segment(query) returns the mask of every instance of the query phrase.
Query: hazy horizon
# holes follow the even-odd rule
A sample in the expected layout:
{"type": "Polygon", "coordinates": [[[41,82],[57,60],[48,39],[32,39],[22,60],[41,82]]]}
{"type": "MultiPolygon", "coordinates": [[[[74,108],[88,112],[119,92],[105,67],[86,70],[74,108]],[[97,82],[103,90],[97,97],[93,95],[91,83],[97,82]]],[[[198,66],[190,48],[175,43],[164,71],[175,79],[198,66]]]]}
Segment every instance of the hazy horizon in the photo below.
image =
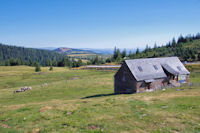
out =
{"type": "Polygon", "coordinates": [[[0,3],[1,10],[0,15],[0,43],[11,45],[36,48],[51,47],[88,48],[100,49],[117,47],[122,49],[125,48],[129,49],[144,48],[147,44],[152,47],[155,43],[159,46],[164,45],[174,37],[176,38],[181,35],[185,36],[189,34],[195,34],[199,32],[200,17],[198,17],[200,10],[200,1],[196,0],[171,0],[167,1],[159,0],[150,1],[146,0],[112,0],[108,1],[104,0],[67,0],[51,1],[45,0],[41,1],[37,0],[30,0],[6,1],[2,0],[0,3]]]}

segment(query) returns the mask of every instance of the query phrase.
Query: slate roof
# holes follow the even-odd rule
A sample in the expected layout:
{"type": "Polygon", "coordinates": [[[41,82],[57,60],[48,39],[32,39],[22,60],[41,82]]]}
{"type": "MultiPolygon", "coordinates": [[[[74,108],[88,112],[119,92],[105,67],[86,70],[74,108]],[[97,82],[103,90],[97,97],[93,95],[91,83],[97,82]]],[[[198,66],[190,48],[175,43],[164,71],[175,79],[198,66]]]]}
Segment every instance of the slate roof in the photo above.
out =
{"type": "Polygon", "coordinates": [[[131,72],[136,79],[138,81],[147,80],[151,80],[159,78],[167,77],[163,69],[167,70],[170,73],[175,75],[190,74],[190,73],[184,66],[178,58],[179,57],[164,57],[160,58],[145,58],[141,59],[125,60],[125,62],[129,68],[131,72]],[[142,71],[141,69],[142,67],[142,71]],[[138,68],[139,67],[141,68],[138,68]]]}

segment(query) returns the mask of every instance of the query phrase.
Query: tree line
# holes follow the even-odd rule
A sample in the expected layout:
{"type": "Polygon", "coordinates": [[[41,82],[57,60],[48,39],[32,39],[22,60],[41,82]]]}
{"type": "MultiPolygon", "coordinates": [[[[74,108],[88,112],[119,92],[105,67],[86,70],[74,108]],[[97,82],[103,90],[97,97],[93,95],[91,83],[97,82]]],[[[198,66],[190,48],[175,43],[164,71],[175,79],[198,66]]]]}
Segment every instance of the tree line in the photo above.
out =
{"type": "Polygon", "coordinates": [[[80,60],[76,60],[68,57],[59,53],[46,50],[35,49],[31,48],[26,48],[22,47],[12,46],[1,44],[0,45],[0,65],[3,66],[15,66],[19,65],[36,66],[40,65],[43,66],[60,66],[77,67],[83,65],[85,64],[80,60]]]}
{"type": "Polygon", "coordinates": [[[2,44],[0,44],[0,65],[3,66],[14,66],[18,65],[39,66],[47,66],[70,67],[78,67],[84,65],[91,65],[89,64],[97,65],[114,62],[118,63],[122,63],[124,60],[128,59],[147,58],[162,57],[173,56],[177,56],[183,61],[200,61],[200,35],[199,33],[193,36],[189,35],[184,37],[181,34],[177,40],[174,38],[165,45],[161,46],[157,46],[157,44],[155,44],[152,48],[146,44],[146,48],[142,51],[137,48],[135,52],[131,52],[127,53],[125,49],[122,51],[115,47],[114,52],[112,56],[106,59],[102,58],[101,57],[97,55],[98,56],[92,58],[87,62],[82,62],[82,60],[69,57],[66,56],[58,53],[46,50],[35,49],[31,48],[27,48],[14,46],[10,46],[2,44]]]}
{"type": "Polygon", "coordinates": [[[127,59],[147,58],[164,57],[177,56],[179,57],[181,61],[200,61],[200,33],[197,34],[192,36],[193,35],[189,35],[184,37],[181,35],[179,36],[177,40],[174,38],[165,45],[163,46],[157,46],[157,44],[156,43],[152,49],[150,46],[146,45],[146,47],[144,50],[140,51],[138,47],[136,51],[132,53],[132,52],[127,53],[125,49],[122,51],[121,51],[115,47],[114,50],[113,56],[112,57],[107,59],[106,62],[115,62],[120,63],[127,59]]]}

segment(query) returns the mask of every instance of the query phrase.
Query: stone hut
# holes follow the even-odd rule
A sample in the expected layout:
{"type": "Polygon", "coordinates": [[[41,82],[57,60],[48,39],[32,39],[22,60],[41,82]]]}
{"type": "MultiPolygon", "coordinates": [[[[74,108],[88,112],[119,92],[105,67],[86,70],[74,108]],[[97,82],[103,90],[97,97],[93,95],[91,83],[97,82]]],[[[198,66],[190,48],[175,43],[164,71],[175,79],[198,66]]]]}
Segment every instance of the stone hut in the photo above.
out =
{"type": "Polygon", "coordinates": [[[165,57],[161,58],[145,58],[141,59],[125,60],[116,74],[115,73],[114,80],[114,91],[116,94],[127,93],[134,93],[141,92],[149,90],[156,90],[168,85],[169,84],[175,84],[188,83],[189,81],[189,75],[190,73],[181,62],[178,58],[179,57],[165,57]]]}

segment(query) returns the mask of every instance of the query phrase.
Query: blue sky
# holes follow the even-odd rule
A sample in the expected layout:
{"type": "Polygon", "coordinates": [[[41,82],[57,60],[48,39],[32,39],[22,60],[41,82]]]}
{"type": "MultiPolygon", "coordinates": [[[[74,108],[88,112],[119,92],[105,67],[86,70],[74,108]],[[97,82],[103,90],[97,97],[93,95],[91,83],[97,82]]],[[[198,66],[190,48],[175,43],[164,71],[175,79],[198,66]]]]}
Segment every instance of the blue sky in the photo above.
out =
{"type": "Polygon", "coordinates": [[[164,44],[174,37],[178,37],[180,35],[195,34],[200,32],[200,0],[0,0],[0,42],[5,44],[29,47],[62,47],[85,48],[114,48],[114,46],[121,48],[134,48],[138,47],[143,48],[147,44],[153,46],[155,42],[159,45],[164,44]]]}

